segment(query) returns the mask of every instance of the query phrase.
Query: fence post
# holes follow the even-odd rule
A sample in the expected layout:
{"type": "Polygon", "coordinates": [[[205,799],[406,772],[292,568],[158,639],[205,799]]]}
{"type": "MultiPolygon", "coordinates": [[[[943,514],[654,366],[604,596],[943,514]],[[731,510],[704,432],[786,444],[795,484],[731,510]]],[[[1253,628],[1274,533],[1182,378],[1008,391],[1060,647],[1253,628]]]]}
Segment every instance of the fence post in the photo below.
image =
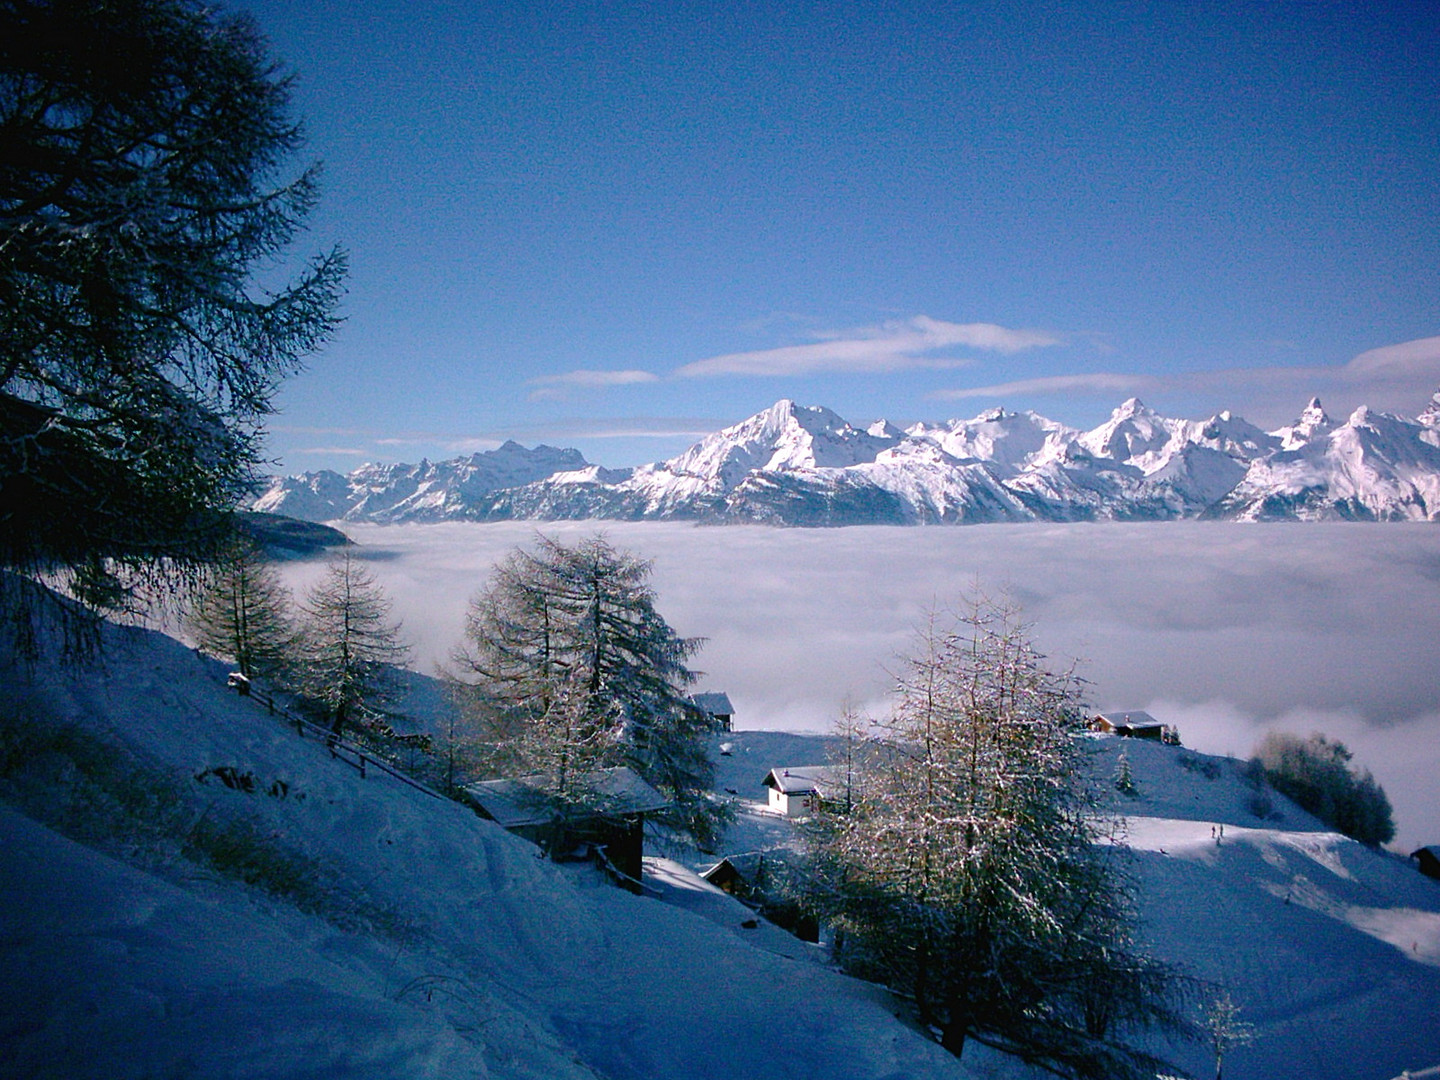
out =
{"type": "Polygon", "coordinates": [[[364,753],[359,756],[359,768],[360,776],[362,779],[366,777],[366,759],[364,753]]]}

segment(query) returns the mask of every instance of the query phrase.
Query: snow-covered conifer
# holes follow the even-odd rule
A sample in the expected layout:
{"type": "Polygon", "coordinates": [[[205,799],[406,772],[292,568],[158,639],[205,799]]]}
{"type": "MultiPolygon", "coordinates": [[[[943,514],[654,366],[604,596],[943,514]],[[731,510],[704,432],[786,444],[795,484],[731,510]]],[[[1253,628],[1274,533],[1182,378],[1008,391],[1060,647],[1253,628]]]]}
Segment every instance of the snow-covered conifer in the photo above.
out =
{"type": "Polygon", "coordinates": [[[652,564],[595,536],[570,546],[542,536],[533,550],[516,550],[497,567],[488,585],[472,601],[457,664],[470,682],[473,706],[483,712],[516,770],[545,773],[557,789],[570,787],[580,771],[608,764],[627,764],[673,801],[672,810],[658,818],[704,844],[713,838],[721,812],[710,796],[713,767],[708,757],[709,717],[687,697],[696,677],[686,664],[702,645],[701,639],[680,637],[658,613],[649,579],[652,564]]]}
{"type": "Polygon", "coordinates": [[[306,695],[324,707],[335,735],[344,735],[349,727],[361,726],[378,717],[385,699],[387,666],[402,663],[408,647],[401,643],[399,625],[390,619],[391,603],[373,576],[347,549],[332,558],[323,577],[309,590],[303,603],[303,684],[306,695]]]}
{"type": "Polygon", "coordinates": [[[840,932],[842,963],[913,997],[921,1019],[957,1057],[971,1037],[1067,1076],[1151,1076],[1158,1061],[1124,1041],[1132,1032],[1154,1025],[1180,1031],[1172,972],[1138,953],[1131,938],[1132,902],[1112,846],[1095,844],[1097,828],[1087,785],[1077,680],[1047,670],[1012,609],[979,603],[953,627],[933,616],[897,677],[894,704],[860,762],[850,810],[819,814],[813,828],[816,908],[840,932]]]}
{"type": "Polygon", "coordinates": [[[280,674],[292,661],[297,636],[290,613],[290,596],[281,583],[277,572],[253,542],[237,539],[213,570],[186,617],[197,644],[203,651],[233,661],[240,672],[247,676],[280,674]]]}
{"type": "Polygon", "coordinates": [[[1135,781],[1132,768],[1128,754],[1123,751],[1118,756],[1115,773],[1114,784],[1116,790],[1126,795],[1133,796],[1138,795],[1138,787],[1135,781]]]}

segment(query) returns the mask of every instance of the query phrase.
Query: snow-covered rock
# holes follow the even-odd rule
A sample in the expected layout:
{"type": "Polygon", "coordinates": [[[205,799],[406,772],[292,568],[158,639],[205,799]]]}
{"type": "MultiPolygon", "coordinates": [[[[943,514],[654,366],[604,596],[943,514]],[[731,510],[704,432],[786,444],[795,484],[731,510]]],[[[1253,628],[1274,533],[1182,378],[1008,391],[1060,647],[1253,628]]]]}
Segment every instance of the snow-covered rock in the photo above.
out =
{"type": "Polygon", "coordinates": [[[1430,521],[1440,519],[1440,452],[1427,425],[1360,407],[1341,426],[1332,426],[1315,401],[1306,414],[1316,420],[1307,437],[1299,441],[1293,433],[1308,423],[1306,417],[1283,437],[1289,448],[1253,461],[1242,480],[1216,504],[1215,515],[1250,520],[1300,519],[1305,520],[1337,519],[1430,521]]]}
{"type": "Polygon", "coordinates": [[[1293,424],[1277,430],[1271,434],[1281,440],[1282,449],[1287,450],[1297,449],[1315,438],[1328,434],[1334,428],[1334,423],[1325,411],[1319,398],[1313,397],[1302,412],[1298,420],[1293,424]]]}

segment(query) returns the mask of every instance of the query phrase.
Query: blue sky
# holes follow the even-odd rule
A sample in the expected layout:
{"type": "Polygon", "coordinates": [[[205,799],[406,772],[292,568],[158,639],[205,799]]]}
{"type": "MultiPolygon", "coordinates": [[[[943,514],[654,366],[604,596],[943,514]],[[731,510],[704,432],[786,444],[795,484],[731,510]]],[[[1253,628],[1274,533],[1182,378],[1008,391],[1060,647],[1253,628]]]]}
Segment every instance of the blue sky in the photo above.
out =
{"type": "Polygon", "coordinates": [[[256,0],[245,4],[297,82],[294,102],[325,171],[323,198],[299,253],[341,243],[352,256],[344,328],[280,393],[268,447],[284,471],[452,456],[515,440],[574,446],[612,467],[659,459],[784,397],[833,408],[852,421],[942,419],[1003,405],[1090,427],[1132,393],[1170,415],[1203,416],[1228,407],[1267,427],[1287,422],[1317,392],[1337,416],[1362,403],[1413,416],[1440,384],[1440,5],[1433,3],[746,3],[516,3],[256,0]]]}

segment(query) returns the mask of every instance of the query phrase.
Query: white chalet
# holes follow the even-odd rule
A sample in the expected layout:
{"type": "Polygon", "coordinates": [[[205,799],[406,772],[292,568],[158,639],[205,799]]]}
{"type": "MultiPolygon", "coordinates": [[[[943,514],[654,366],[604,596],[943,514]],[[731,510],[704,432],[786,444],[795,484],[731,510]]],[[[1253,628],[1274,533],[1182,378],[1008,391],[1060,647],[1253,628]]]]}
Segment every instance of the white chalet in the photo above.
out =
{"type": "Polygon", "coordinates": [[[817,810],[822,800],[832,797],[837,789],[837,774],[834,768],[827,766],[794,766],[786,768],[774,768],[765,776],[764,785],[769,788],[769,808],[788,817],[804,817],[817,810]]]}

